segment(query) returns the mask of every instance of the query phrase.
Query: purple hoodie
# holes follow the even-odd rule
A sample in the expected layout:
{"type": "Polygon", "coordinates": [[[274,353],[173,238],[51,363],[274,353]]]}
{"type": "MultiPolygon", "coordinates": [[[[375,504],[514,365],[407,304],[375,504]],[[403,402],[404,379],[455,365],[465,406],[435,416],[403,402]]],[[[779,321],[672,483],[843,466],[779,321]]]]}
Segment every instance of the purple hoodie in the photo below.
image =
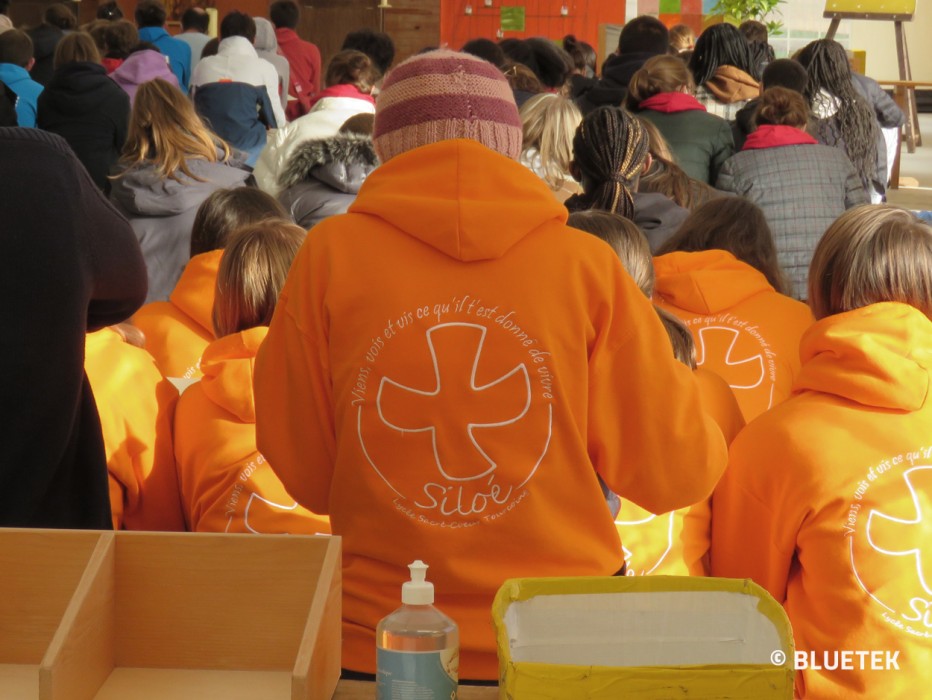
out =
{"type": "Polygon", "coordinates": [[[129,96],[132,105],[136,91],[142,83],[159,78],[164,80],[177,87],[178,83],[177,78],[170,68],[164,55],[157,51],[151,50],[142,50],[129,55],[121,65],[109,75],[129,96]]]}

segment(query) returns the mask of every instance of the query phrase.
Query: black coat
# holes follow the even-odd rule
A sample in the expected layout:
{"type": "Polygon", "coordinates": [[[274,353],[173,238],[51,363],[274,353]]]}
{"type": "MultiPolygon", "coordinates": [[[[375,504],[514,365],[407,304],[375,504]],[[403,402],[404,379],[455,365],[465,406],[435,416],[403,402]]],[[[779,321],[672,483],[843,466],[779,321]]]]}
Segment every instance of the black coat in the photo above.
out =
{"type": "Polygon", "coordinates": [[[627,94],[629,83],[635,72],[640,69],[647,60],[657,54],[646,52],[640,52],[622,55],[613,54],[603,63],[601,80],[587,86],[583,83],[574,87],[574,100],[584,115],[603,105],[616,106],[621,106],[627,94]]]}
{"type": "Polygon", "coordinates": [[[73,62],[60,67],[39,97],[37,104],[37,127],[58,134],[64,138],[87,169],[93,181],[105,192],[109,192],[110,184],[107,176],[120,154],[127,136],[130,108],[129,96],[107,75],[102,65],[86,62],[73,62]]]}
{"type": "Polygon", "coordinates": [[[0,293],[5,303],[4,328],[0,340],[0,394],[3,398],[0,420],[0,494],[0,526],[110,529],[111,521],[106,460],[97,409],[84,370],[85,332],[126,320],[143,302],[146,291],[145,265],[131,227],[102,196],[63,140],[35,128],[0,128],[0,180],[3,184],[0,212],[4,272],[0,277],[0,293]]]}

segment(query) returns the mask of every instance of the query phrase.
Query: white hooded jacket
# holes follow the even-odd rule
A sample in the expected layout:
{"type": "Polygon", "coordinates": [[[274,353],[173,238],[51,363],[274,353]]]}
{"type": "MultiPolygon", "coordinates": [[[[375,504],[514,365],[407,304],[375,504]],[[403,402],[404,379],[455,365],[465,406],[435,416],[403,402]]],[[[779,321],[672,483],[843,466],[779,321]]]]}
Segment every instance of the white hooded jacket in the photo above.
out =
{"type": "Polygon", "coordinates": [[[254,46],[249,40],[241,36],[233,36],[223,39],[220,43],[217,55],[202,58],[193,72],[190,91],[192,99],[198,86],[218,82],[237,82],[257,86],[265,85],[278,127],[285,126],[286,120],[279,93],[279,75],[273,65],[258,55],[254,46]]]}

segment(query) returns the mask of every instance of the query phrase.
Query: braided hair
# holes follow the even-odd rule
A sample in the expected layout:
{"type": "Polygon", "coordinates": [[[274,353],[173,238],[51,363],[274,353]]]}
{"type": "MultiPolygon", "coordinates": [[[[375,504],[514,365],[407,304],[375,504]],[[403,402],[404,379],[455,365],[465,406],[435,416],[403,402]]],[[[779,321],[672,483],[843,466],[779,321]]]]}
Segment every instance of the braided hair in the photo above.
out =
{"type": "Polygon", "coordinates": [[[718,68],[726,65],[735,67],[743,71],[756,80],[760,80],[760,66],[753,58],[749,44],[740,31],[731,24],[723,23],[709,26],[698,38],[689,65],[692,71],[697,85],[702,85],[712,78],[718,68]]]}
{"type": "Polygon", "coordinates": [[[582,176],[584,194],[571,199],[574,210],[589,209],[598,209],[620,214],[632,220],[634,216],[633,192],[649,152],[649,142],[647,134],[639,121],[621,108],[608,106],[602,106],[588,114],[577,129],[573,142],[574,162],[582,176]]]}
{"type": "Polygon", "coordinates": [[[870,178],[877,168],[876,163],[878,128],[873,112],[865,99],[855,89],[846,52],[843,46],[834,40],[824,39],[810,42],[798,55],[797,60],[807,69],[808,81],[804,94],[811,106],[823,90],[839,100],[838,108],[833,118],[837,127],[839,136],[852,163],[865,180],[870,178]]]}

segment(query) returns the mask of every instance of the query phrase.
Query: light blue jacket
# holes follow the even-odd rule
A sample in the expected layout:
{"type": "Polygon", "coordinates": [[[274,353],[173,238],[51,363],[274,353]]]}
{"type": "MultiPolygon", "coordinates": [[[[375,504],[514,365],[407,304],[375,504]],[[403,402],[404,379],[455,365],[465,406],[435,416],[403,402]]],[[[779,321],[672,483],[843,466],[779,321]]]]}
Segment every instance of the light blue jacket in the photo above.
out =
{"type": "Polygon", "coordinates": [[[44,88],[41,84],[31,79],[28,72],[25,68],[9,63],[0,63],[0,81],[7,85],[17,96],[15,108],[17,115],[18,127],[36,127],[36,120],[37,100],[44,88]]]}

